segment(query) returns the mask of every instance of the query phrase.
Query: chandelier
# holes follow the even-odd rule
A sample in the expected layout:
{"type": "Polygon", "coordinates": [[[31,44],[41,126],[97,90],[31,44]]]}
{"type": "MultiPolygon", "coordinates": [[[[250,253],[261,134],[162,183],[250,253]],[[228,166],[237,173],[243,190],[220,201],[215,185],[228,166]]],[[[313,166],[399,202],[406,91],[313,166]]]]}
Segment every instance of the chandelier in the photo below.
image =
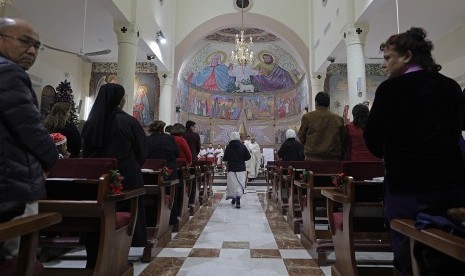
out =
{"type": "Polygon", "coordinates": [[[251,48],[253,44],[252,38],[251,36],[249,42],[246,41],[244,37],[244,28],[243,24],[244,8],[244,0],[242,0],[241,12],[242,18],[242,22],[240,34],[236,34],[235,42],[236,44],[235,50],[233,50],[231,54],[231,61],[243,67],[247,65],[252,65],[254,60],[254,56],[253,52],[251,48]]]}
{"type": "Polygon", "coordinates": [[[7,4],[11,4],[15,2],[15,0],[0,0],[0,7],[3,7],[7,4]]]}

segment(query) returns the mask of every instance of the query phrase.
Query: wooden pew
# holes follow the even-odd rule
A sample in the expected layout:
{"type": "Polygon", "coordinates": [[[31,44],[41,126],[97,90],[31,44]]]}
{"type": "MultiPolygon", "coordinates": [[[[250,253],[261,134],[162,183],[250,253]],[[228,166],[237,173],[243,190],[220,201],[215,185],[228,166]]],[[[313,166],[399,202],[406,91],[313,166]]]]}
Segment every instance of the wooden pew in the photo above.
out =
{"type": "Polygon", "coordinates": [[[185,159],[177,159],[178,176],[179,182],[176,188],[176,196],[174,200],[174,205],[172,211],[170,222],[170,225],[172,225],[172,232],[178,232],[189,220],[189,196],[192,189],[191,187],[194,176],[191,176],[189,172],[189,168],[185,159]]]}
{"type": "Polygon", "coordinates": [[[272,198],[273,190],[273,182],[272,184],[273,177],[273,172],[275,164],[274,166],[275,161],[268,161],[266,165],[265,170],[266,187],[266,196],[269,200],[270,199],[272,198]]]}
{"type": "Polygon", "coordinates": [[[270,174],[271,188],[270,186],[271,193],[270,197],[272,202],[278,203],[278,188],[279,190],[278,184],[280,176],[280,171],[281,167],[280,166],[277,162],[281,162],[279,161],[275,161],[273,166],[270,167],[270,174]]]}
{"type": "Polygon", "coordinates": [[[430,228],[422,230],[417,230],[415,227],[415,223],[413,220],[405,219],[395,219],[391,221],[390,228],[410,238],[410,251],[411,253],[413,276],[420,276],[421,272],[413,252],[415,244],[420,243],[424,244],[458,260],[465,263],[465,238],[460,237],[435,228],[430,228]]]}
{"type": "Polygon", "coordinates": [[[345,192],[338,190],[322,190],[321,192],[327,199],[327,211],[330,229],[332,236],[336,258],[335,262],[330,269],[333,276],[372,275],[394,275],[394,270],[392,266],[392,261],[385,266],[359,266],[361,263],[355,259],[355,251],[363,251],[372,252],[377,251],[390,252],[390,244],[389,233],[384,224],[384,220],[382,199],[383,195],[383,183],[379,182],[365,182],[367,181],[354,182],[352,177],[346,177],[347,187],[345,192]],[[338,204],[342,204],[342,212],[336,212],[338,204]]]}
{"type": "Polygon", "coordinates": [[[202,173],[200,166],[191,166],[188,171],[190,175],[189,177],[191,182],[190,188],[189,199],[189,215],[192,216],[200,209],[200,190],[204,173],[202,173]]]}
{"type": "Polygon", "coordinates": [[[213,163],[209,161],[193,161],[192,166],[196,167],[200,167],[201,176],[202,176],[200,184],[199,196],[199,200],[200,204],[207,202],[209,197],[213,196],[213,189],[212,189],[214,174],[215,167],[213,163]]]}
{"type": "Polygon", "coordinates": [[[376,177],[384,177],[385,173],[385,170],[383,161],[346,161],[342,163],[342,172],[346,175],[353,177],[354,181],[360,181],[371,180],[376,177]]]}
{"type": "Polygon", "coordinates": [[[278,207],[283,214],[286,215],[288,211],[289,203],[289,191],[294,177],[288,176],[290,172],[289,167],[296,169],[300,169],[301,170],[307,168],[310,164],[306,161],[275,161],[274,166],[275,164],[275,169],[273,173],[274,175],[274,184],[276,192],[276,199],[278,207]]]}
{"type": "MultiPolygon", "coordinates": [[[[142,167],[144,182],[144,188],[146,189],[145,202],[147,226],[147,236],[148,240],[141,259],[142,262],[149,262],[155,258],[158,254],[171,240],[172,232],[169,223],[171,212],[176,194],[176,187],[179,183],[179,180],[167,180],[164,174],[163,169],[167,161],[159,159],[147,159],[144,163],[142,167]]],[[[177,174],[177,172],[173,172],[172,173],[177,174]]]]}
{"type": "Polygon", "coordinates": [[[296,215],[298,212],[288,212],[288,222],[293,224],[295,229],[301,223],[300,232],[300,237],[302,244],[308,251],[313,258],[316,259],[319,265],[326,265],[327,255],[330,251],[333,251],[332,240],[331,235],[327,226],[326,199],[321,195],[321,191],[327,189],[336,189],[332,181],[332,177],[338,174],[342,171],[342,162],[338,161],[310,161],[307,171],[308,174],[307,181],[298,180],[294,181],[293,189],[290,194],[295,206],[300,209],[301,217],[299,222],[299,217],[290,217],[290,213],[296,215]]]}
{"type": "MultiPolygon", "coordinates": [[[[36,255],[39,230],[60,222],[62,219],[60,213],[43,213],[8,221],[0,224],[0,242],[20,236],[20,243],[19,252],[16,260],[11,262],[17,262],[10,265],[14,267],[14,271],[5,271],[6,267],[0,267],[0,274],[17,275],[33,275],[39,272],[36,267],[36,255]]],[[[6,266],[8,261],[5,261],[4,266],[6,266]]]]}
{"type": "MultiPolygon", "coordinates": [[[[330,189],[335,189],[334,184],[332,184],[332,177],[342,172],[353,177],[356,180],[362,181],[372,179],[376,177],[384,176],[384,165],[382,161],[311,161],[310,167],[313,173],[313,182],[309,181],[302,183],[299,180],[294,182],[297,187],[294,191],[298,193],[298,199],[303,198],[304,205],[300,206],[302,216],[301,241],[304,246],[317,261],[320,266],[326,265],[328,253],[334,250],[333,244],[330,231],[321,229],[317,230],[316,227],[318,221],[315,220],[316,217],[326,217],[326,199],[321,194],[321,190],[330,189]]],[[[298,218],[288,218],[288,222],[299,222],[298,218]]]]}
{"type": "Polygon", "coordinates": [[[110,169],[116,169],[117,159],[95,158],[84,158],[82,159],[59,159],[52,169],[46,182],[47,200],[39,200],[39,212],[60,212],[63,218],[62,222],[47,228],[44,230],[56,233],[87,233],[95,235],[98,239],[98,249],[95,267],[87,269],[75,268],[54,268],[50,267],[45,269],[45,275],[133,275],[133,267],[128,261],[128,255],[132,240],[138,209],[138,197],[145,193],[145,189],[124,190],[119,194],[113,194],[111,190],[112,176],[108,173],[110,169]],[[130,212],[117,212],[117,202],[130,201],[130,212]],[[60,177],[55,179],[51,177],[60,177]]]}

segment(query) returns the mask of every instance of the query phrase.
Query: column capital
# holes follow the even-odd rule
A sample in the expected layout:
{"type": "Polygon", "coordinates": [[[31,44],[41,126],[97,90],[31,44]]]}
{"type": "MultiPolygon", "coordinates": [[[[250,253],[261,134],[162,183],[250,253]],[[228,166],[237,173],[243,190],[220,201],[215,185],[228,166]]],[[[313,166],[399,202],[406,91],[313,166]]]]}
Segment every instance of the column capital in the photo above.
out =
{"type": "Polygon", "coordinates": [[[126,22],[128,23],[114,23],[114,30],[117,36],[117,39],[118,43],[129,43],[137,45],[139,36],[139,29],[136,23],[130,22],[126,22]]]}
{"type": "Polygon", "coordinates": [[[343,31],[344,40],[347,46],[355,44],[364,44],[365,42],[366,36],[369,30],[369,29],[368,25],[362,24],[355,24],[349,23],[344,26],[343,31]]]}

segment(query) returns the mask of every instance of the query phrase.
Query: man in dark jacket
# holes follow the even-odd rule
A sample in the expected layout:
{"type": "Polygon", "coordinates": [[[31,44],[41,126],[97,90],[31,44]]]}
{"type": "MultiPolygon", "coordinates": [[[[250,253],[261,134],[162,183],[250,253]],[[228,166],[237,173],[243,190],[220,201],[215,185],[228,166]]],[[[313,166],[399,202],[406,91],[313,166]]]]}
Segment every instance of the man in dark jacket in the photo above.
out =
{"type": "Polygon", "coordinates": [[[25,212],[25,206],[45,196],[46,192],[44,185],[46,175],[58,157],[58,153],[55,144],[42,123],[36,95],[32,88],[30,78],[26,72],[34,63],[41,45],[38,33],[30,23],[20,19],[0,18],[0,222],[7,221],[22,214],[29,215],[28,211],[25,212]]]}
{"type": "Polygon", "coordinates": [[[200,135],[198,133],[194,132],[196,123],[190,120],[189,119],[186,123],[186,130],[184,134],[182,135],[187,142],[189,146],[192,156],[192,160],[198,160],[198,155],[200,151],[201,143],[200,135]]]}

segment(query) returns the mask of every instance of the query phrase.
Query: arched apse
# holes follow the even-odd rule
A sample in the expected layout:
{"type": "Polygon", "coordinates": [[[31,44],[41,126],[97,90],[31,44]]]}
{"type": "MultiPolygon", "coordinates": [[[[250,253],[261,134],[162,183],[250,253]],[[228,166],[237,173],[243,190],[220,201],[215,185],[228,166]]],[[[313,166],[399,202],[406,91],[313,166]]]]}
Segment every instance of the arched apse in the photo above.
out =
{"type": "MultiPolygon", "coordinates": [[[[237,25],[237,13],[222,15],[207,21],[196,28],[177,45],[175,53],[175,72],[176,76],[173,80],[176,88],[172,93],[177,95],[176,101],[179,106],[181,122],[191,119],[197,122],[197,130],[201,136],[203,143],[225,144],[228,140],[228,133],[243,129],[246,133],[255,136],[260,145],[278,147],[283,141],[282,135],[288,127],[297,128],[300,123],[300,115],[303,108],[299,103],[309,103],[310,86],[309,69],[309,50],[303,41],[290,29],[281,23],[265,16],[254,14],[248,14],[244,20],[247,24],[246,28],[260,28],[278,37],[283,47],[279,47],[278,43],[273,44],[274,50],[294,58],[300,66],[299,76],[306,76],[295,80],[291,86],[273,90],[268,89],[258,90],[258,94],[242,94],[226,89],[203,89],[194,83],[179,81],[186,79],[184,67],[187,63],[192,61],[192,57],[200,56],[200,58],[194,58],[197,62],[207,60],[215,55],[209,54],[209,45],[205,44],[206,37],[221,30],[232,29],[237,25]],[[198,55],[199,51],[206,52],[202,55],[198,55]]],[[[216,55],[223,57],[222,51],[215,51],[216,55]]],[[[279,55],[278,60],[282,60],[283,55],[279,55]]],[[[257,57],[261,55],[259,50],[257,57]]]]}
{"type": "MultiPolygon", "coordinates": [[[[295,52],[297,56],[304,66],[306,75],[310,77],[310,54],[309,49],[304,41],[290,28],[278,21],[269,17],[252,13],[246,13],[244,16],[245,27],[250,28],[257,27],[274,34],[287,43],[288,46],[292,48],[290,52],[295,52]]],[[[174,72],[178,75],[184,61],[191,56],[193,51],[196,51],[203,38],[210,34],[222,29],[233,26],[236,27],[238,23],[237,13],[232,13],[228,14],[223,14],[209,20],[198,26],[175,47],[174,68],[174,72]]],[[[307,83],[309,89],[311,89],[310,78],[306,77],[307,83]]],[[[175,88],[173,92],[174,94],[176,89],[175,88]]]]}

